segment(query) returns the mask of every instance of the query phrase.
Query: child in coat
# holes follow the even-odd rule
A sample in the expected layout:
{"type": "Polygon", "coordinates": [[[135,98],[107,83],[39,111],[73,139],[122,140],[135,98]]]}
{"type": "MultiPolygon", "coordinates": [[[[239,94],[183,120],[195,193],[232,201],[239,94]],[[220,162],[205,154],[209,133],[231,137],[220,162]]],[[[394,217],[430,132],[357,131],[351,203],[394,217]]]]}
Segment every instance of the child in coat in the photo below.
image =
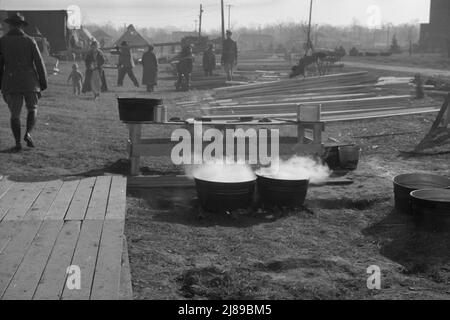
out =
{"type": "Polygon", "coordinates": [[[78,69],[78,65],[77,64],[73,64],[72,67],[72,72],[71,72],[67,81],[69,82],[70,80],[72,81],[73,93],[75,95],[80,95],[83,81],[83,77],[81,73],[78,69]]]}

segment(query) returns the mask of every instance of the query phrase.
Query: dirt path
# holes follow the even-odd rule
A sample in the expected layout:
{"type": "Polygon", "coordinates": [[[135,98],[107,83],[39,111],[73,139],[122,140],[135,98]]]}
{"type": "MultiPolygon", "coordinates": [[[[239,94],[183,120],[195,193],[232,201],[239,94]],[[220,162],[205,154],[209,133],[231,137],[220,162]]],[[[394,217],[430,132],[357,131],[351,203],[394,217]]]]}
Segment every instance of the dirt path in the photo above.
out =
{"type": "Polygon", "coordinates": [[[419,73],[426,76],[437,76],[450,77],[450,70],[445,70],[426,68],[409,67],[403,66],[388,65],[357,62],[349,61],[345,61],[345,66],[365,69],[369,69],[389,71],[397,72],[408,73],[412,74],[419,73]]]}

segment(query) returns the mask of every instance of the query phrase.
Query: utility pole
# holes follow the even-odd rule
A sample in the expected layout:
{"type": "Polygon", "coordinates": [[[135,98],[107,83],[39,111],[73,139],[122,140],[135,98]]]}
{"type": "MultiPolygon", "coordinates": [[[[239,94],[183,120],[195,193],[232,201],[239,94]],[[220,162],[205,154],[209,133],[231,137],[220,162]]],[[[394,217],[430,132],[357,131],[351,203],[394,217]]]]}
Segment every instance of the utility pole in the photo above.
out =
{"type": "Polygon", "coordinates": [[[204,11],[202,8],[202,4],[200,4],[199,22],[199,39],[201,38],[201,34],[202,22],[202,14],[204,11]]]}
{"type": "Polygon", "coordinates": [[[387,45],[388,49],[391,43],[390,40],[390,24],[388,24],[387,29],[387,45]]]}
{"type": "Polygon", "coordinates": [[[195,24],[194,31],[197,31],[197,19],[194,20],[195,24]]]}
{"type": "Polygon", "coordinates": [[[224,4],[223,0],[221,0],[221,21],[222,37],[222,41],[226,40],[225,39],[225,30],[224,13],[224,4]]]}
{"type": "Polygon", "coordinates": [[[231,22],[230,18],[231,14],[230,15],[231,9],[232,6],[234,6],[229,4],[227,5],[228,9],[228,28],[230,31],[231,27],[231,22]]]}
{"type": "Polygon", "coordinates": [[[306,56],[309,49],[313,50],[313,47],[311,39],[311,30],[312,16],[313,0],[310,0],[310,5],[309,22],[308,26],[307,41],[307,51],[305,52],[305,56],[306,56]]]}

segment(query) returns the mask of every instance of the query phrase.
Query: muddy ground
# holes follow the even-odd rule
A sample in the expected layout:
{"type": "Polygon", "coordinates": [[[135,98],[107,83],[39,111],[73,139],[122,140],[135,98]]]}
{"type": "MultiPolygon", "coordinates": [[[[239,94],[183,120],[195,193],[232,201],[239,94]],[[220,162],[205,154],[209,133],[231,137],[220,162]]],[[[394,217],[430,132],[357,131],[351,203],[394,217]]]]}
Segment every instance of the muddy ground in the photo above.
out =
{"type": "MultiPolygon", "coordinates": [[[[327,298],[334,299],[390,299],[394,298],[417,299],[434,298],[449,299],[450,251],[449,235],[435,235],[415,233],[406,217],[393,214],[392,178],[395,174],[418,171],[449,175],[450,154],[405,158],[398,151],[412,149],[429,130],[436,114],[330,124],[326,126],[326,136],[345,142],[356,143],[362,147],[362,159],[357,171],[348,175],[356,181],[350,186],[311,188],[308,193],[305,210],[251,215],[218,216],[212,215],[198,220],[195,190],[153,190],[145,194],[129,194],[126,227],[135,299],[208,299],[212,298],[299,299],[327,298]],[[370,291],[366,289],[367,266],[377,264],[382,270],[382,291],[370,291]]],[[[34,150],[26,149],[20,154],[12,154],[7,151],[13,144],[7,116],[0,117],[0,174],[15,179],[49,179],[77,175],[128,174],[126,146],[127,130],[118,118],[116,94],[146,94],[143,88],[135,89],[128,79],[123,88],[114,87],[117,71],[106,69],[110,90],[94,102],[91,96],[74,97],[66,81],[72,64],[61,62],[61,74],[49,78],[49,87],[39,105],[39,117],[34,136],[37,146],[34,150]]],[[[163,96],[170,116],[187,117],[186,111],[174,104],[206,93],[202,91],[175,93],[172,81],[160,80],[154,97],[163,96]]],[[[178,172],[168,159],[147,157],[142,163],[144,174],[166,174],[178,172]]],[[[146,133],[152,137],[168,136],[166,132],[156,128],[146,133]]],[[[7,113],[5,103],[0,100],[0,107],[7,113]]],[[[441,148],[442,153],[450,150],[448,145],[441,148]]],[[[136,71],[140,79],[141,68],[137,66],[136,71]]]]}
{"type": "MultiPolygon", "coordinates": [[[[195,189],[166,189],[135,192],[129,194],[126,226],[129,249],[134,295],[135,299],[450,299],[450,233],[434,234],[416,230],[409,217],[397,214],[394,209],[392,178],[397,174],[411,172],[429,172],[450,176],[450,154],[416,157],[405,157],[398,151],[412,148],[423,136],[434,120],[435,114],[331,124],[326,127],[327,135],[340,141],[357,143],[363,150],[358,169],[345,176],[355,180],[352,185],[309,188],[305,208],[285,211],[270,211],[256,214],[240,213],[230,215],[212,214],[199,218],[195,189]],[[367,290],[367,268],[372,265],[380,266],[382,275],[381,290],[367,290]],[[370,137],[381,134],[393,134],[389,136],[370,137]]],[[[447,150],[449,146],[441,146],[442,150],[447,150]]]]}

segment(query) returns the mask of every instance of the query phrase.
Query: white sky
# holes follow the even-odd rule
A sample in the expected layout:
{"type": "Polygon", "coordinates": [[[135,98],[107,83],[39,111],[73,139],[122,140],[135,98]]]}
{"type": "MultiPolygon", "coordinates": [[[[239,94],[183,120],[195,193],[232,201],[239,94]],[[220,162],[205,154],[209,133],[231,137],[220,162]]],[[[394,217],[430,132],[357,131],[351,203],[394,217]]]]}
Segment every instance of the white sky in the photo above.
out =
{"type": "MultiPolygon", "coordinates": [[[[139,27],[158,27],[173,26],[188,30],[193,30],[195,25],[194,19],[198,20],[199,6],[202,2],[204,11],[203,18],[203,30],[220,29],[220,0],[58,0],[0,0],[0,9],[7,9],[29,10],[36,9],[48,10],[57,9],[66,9],[69,5],[74,4],[80,7],[86,22],[102,24],[109,21],[116,25],[128,24],[132,23],[139,27]]],[[[411,22],[428,22],[430,0],[314,0],[313,23],[327,23],[335,25],[349,25],[355,18],[361,23],[370,23],[374,10],[368,9],[374,5],[379,7],[381,22],[397,24],[411,22]]],[[[271,23],[299,21],[306,21],[308,17],[309,0],[224,0],[225,5],[231,4],[231,23],[233,27],[256,26],[271,23]]],[[[225,15],[226,27],[228,16],[228,10],[226,6],[225,15]]]]}

